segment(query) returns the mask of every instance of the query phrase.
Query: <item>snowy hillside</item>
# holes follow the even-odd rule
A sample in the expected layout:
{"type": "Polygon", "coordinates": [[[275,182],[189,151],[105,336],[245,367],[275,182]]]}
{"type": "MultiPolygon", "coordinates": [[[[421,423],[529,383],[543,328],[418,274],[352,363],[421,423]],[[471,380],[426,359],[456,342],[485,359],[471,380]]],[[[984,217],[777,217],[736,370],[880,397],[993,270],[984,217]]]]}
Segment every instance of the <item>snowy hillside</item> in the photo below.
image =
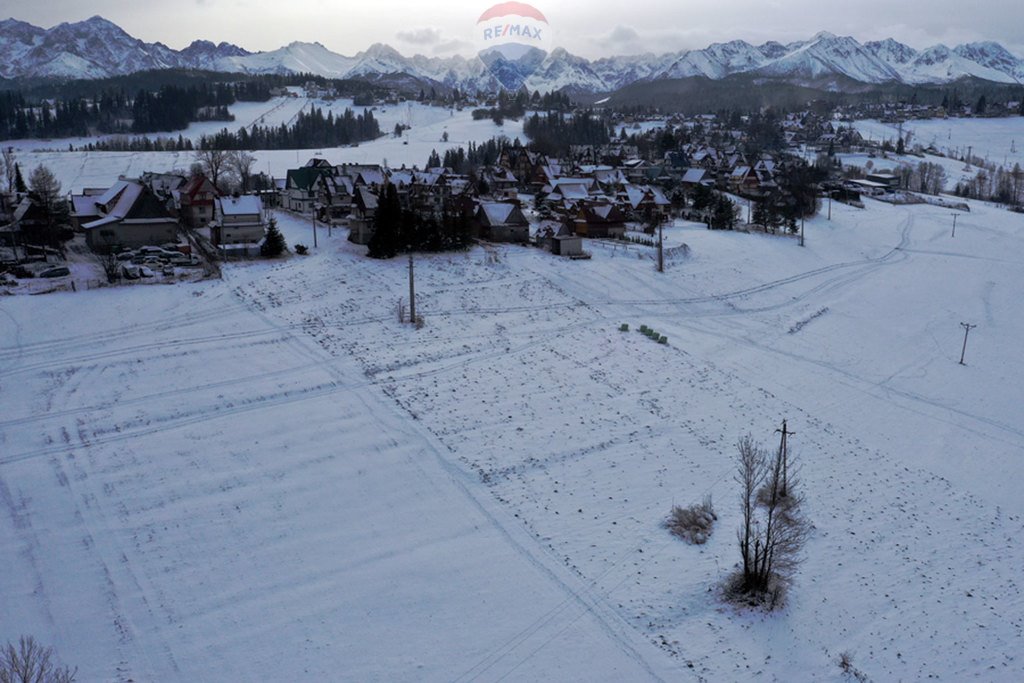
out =
{"type": "MultiPolygon", "coordinates": [[[[587,242],[592,262],[566,262],[531,248],[498,247],[416,258],[418,306],[427,323],[419,332],[399,326],[392,311],[407,291],[405,261],[372,262],[337,229],[311,257],[227,267],[223,281],[176,287],[137,287],[0,301],[0,380],[6,408],[0,422],[0,551],[9,563],[0,576],[0,641],[29,630],[80,669],[81,680],[137,680],[640,681],[841,680],[840,653],[873,680],[1021,680],[1024,606],[1018,574],[1024,508],[1017,486],[1024,446],[1018,294],[1024,286],[1020,216],[976,203],[951,240],[948,211],[930,207],[894,207],[869,201],[864,211],[837,205],[833,218],[808,221],[806,249],[790,238],[713,232],[683,222],[668,229],[669,267],[659,276],[648,248],[587,242]],[[737,561],[733,443],[745,432],[769,443],[788,417],[815,528],[786,610],[769,616],[724,607],[715,590],[737,561]],[[671,506],[698,501],[710,493],[721,520],[706,547],[685,546],[660,527],[671,506]],[[651,325],[670,338],[666,347],[618,327],[651,325]],[[965,366],[959,366],[963,321],[976,323],[965,366]]],[[[310,223],[279,213],[287,240],[311,244],[310,223]]]]}
{"type": "MultiPolygon", "coordinates": [[[[525,140],[522,121],[507,120],[501,127],[489,119],[474,120],[471,111],[455,111],[412,102],[372,109],[383,130],[393,130],[396,123],[413,126],[398,139],[390,135],[352,147],[299,150],[253,151],[258,161],[254,169],[282,179],[290,168],[297,168],[316,155],[333,163],[386,163],[396,168],[403,165],[424,167],[432,150],[443,155],[445,151],[500,136],[525,140]],[[441,141],[447,132],[448,142],[441,141]]],[[[194,152],[64,152],[68,144],[82,146],[97,138],[62,139],[59,143],[47,140],[3,141],[3,146],[13,146],[23,168],[31,169],[43,164],[53,171],[65,191],[79,191],[87,187],[107,187],[121,175],[137,177],[146,172],[186,171],[194,161],[194,152]]],[[[228,126],[233,129],[254,124],[277,125],[290,121],[300,110],[314,106],[339,114],[352,105],[351,100],[322,101],[299,98],[278,98],[267,103],[239,103],[230,107],[237,120],[228,126]]],[[[197,140],[200,135],[214,133],[224,127],[224,122],[193,123],[183,135],[197,140]]]]}
{"type": "MultiPolygon", "coordinates": [[[[973,43],[952,48],[940,45],[919,52],[894,40],[862,43],[823,31],[809,40],[784,45],[773,41],[757,46],[742,41],[714,44],[702,50],[686,50],[662,55],[618,56],[590,61],[556,48],[526,85],[532,89],[546,91],[565,89],[589,92],[611,92],[638,81],[699,76],[718,79],[737,73],[760,73],[800,81],[841,75],[864,83],[945,83],[968,75],[1004,83],[1024,82],[1024,61],[994,42],[973,43]]],[[[335,53],[318,43],[294,42],[275,51],[252,54],[237,46],[197,41],[179,53],[159,43],[145,44],[98,16],[86,21],[45,30],[13,19],[0,23],[0,76],[9,78],[44,76],[95,78],[151,69],[178,67],[249,73],[312,73],[335,78],[379,78],[397,74],[471,91],[496,88],[496,82],[476,57],[405,57],[389,46],[377,44],[351,57],[335,53]]]]}
{"type": "MultiPolygon", "coordinates": [[[[910,136],[911,146],[933,147],[952,159],[965,159],[968,151],[977,157],[1011,170],[1017,163],[1024,167],[1024,116],[992,119],[955,119],[913,120],[905,122],[902,127],[903,136],[910,136]]],[[[896,140],[899,136],[900,127],[895,124],[872,121],[858,121],[855,125],[858,131],[867,138],[875,141],[896,140]]],[[[964,166],[963,162],[957,162],[953,165],[959,169],[964,166]]]]}

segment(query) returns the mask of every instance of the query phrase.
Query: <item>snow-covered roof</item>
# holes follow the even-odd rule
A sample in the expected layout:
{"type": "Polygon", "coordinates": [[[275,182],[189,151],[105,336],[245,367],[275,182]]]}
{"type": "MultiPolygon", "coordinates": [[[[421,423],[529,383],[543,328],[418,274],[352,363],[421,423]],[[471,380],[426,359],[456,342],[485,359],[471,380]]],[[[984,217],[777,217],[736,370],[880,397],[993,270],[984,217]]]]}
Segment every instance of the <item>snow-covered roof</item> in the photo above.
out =
{"type": "Polygon", "coordinates": [[[508,224],[514,213],[517,208],[515,204],[485,202],[480,204],[480,208],[485,214],[491,226],[508,224]]]}
{"type": "Polygon", "coordinates": [[[750,166],[739,166],[732,171],[731,176],[734,179],[741,179],[746,177],[751,171],[750,166]]]}
{"type": "Polygon", "coordinates": [[[577,200],[581,200],[590,198],[590,194],[586,186],[582,184],[559,184],[555,189],[560,195],[566,199],[577,200]]]}
{"type": "Polygon", "coordinates": [[[78,216],[95,216],[99,214],[99,210],[96,205],[96,196],[72,195],[73,215],[78,216]]]}
{"type": "Polygon", "coordinates": [[[358,179],[361,179],[364,184],[371,185],[383,185],[385,181],[385,177],[382,171],[375,169],[372,170],[368,169],[366,170],[362,170],[358,175],[358,179]]]}
{"type": "Polygon", "coordinates": [[[231,197],[218,199],[218,207],[221,215],[228,216],[236,216],[261,215],[263,210],[262,201],[258,196],[250,195],[245,195],[238,197],[231,197]]]}
{"type": "Polygon", "coordinates": [[[689,168],[683,176],[682,181],[683,183],[696,184],[702,182],[707,174],[706,169],[698,168],[689,168]]]}
{"type": "Polygon", "coordinates": [[[119,180],[101,195],[94,200],[96,204],[102,207],[108,206],[130,183],[125,180],[119,180]]]}

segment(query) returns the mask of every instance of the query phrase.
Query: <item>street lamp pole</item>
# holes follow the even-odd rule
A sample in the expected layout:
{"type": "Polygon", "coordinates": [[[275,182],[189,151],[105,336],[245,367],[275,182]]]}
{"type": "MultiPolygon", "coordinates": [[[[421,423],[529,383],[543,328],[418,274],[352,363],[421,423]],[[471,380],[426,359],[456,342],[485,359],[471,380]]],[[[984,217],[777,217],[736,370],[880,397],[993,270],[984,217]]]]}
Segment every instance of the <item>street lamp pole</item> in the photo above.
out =
{"type": "Polygon", "coordinates": [[[965,365],[965,357],[968,339],[969,334],[971,330],[978,326],[962,322],[961,325],[965,330],[965,336],[961,358],[959,364],[961,365],[965,365]]]}
{"type": "Polygon", "coordinates": [[[313,236],[314,248],[318,248],[317,232],[316,221],[316,207],[314,204],[312,215],[312,224],[313,236]]]}

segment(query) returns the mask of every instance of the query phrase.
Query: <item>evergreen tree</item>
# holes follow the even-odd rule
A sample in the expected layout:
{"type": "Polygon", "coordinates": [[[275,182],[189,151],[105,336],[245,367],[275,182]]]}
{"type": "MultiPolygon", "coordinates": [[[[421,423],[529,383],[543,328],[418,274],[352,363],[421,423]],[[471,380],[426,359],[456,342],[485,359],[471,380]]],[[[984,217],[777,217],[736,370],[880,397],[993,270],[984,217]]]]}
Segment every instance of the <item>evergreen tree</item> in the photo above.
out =
{"type": "Polygon", "coordinates": [[[400,251],[399,234],[401,228],[402,214],[397,188],[389,182],[381,191],[378,200],[378,206],[374,221],[374,234],[368,244],[368,254],[371,258],[384,259],[392,258],[400,251]]]}
{"type": "Polygon", "coordinates": [[[14,179],[14,188],[16,192],[22,194],[26,193],[28,189],[21,172],[20,165],[15,162],[14,170],[15,174],[14,179]]]}
{"type": "Polygon", "coordinates": [[[986,113],[987,109],[987,98],[983,93],[979,98],[975,106],[974,113],[977,115],[982,115],[986,113]]]}
{"type": "Polygon", "coordinates": [[[896,147],[896,155],[905,155],[905,145],[904,141],[901,136],[898,140],[896,147]]]}
{"type": "Polygon", "coordinates": [[[715,204],[711,220],[711,228],[721,230],[731,230],[735,228],[736,222],[736,212],[734,203],[723,195],[720,194],[715,204]]]}
{"type": "Polygon", "coordinates": [[[261,255],[270,258],[280,256],[287,248],[286,242],[277,225],[276,219],[271,218],[267,228],[264,242],[261,248],[261,255]]]}

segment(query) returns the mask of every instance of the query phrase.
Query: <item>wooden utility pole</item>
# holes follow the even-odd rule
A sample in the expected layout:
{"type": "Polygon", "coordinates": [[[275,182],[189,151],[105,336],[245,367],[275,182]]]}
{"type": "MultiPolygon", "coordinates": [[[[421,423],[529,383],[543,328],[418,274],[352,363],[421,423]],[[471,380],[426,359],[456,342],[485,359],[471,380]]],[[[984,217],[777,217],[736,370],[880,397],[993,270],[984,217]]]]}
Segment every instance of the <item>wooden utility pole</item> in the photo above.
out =
{"type": "Polygon", "coordinates": [[[416,322],[415,293],[414,280],[414,265],[412,252],[410,250],[409,257],[409,286],[410,294],[409,298],[410,302],[410,320],[414,326],[416,322]]]}
{"type": "Polygon", "coordinates": [[[961,322],[961,326],[965,329],[965,336],[961,358],[959,364],[961,365],[965,365],[965,357],[969,333],[973,329],[977,327],[977,325],[968,324],[968,323],[961,322]]]}
{"type": "Polygon", "coordinates": [[[314,204],[312,215],[312,222],[313,236],[314,248],[318,248],[317,230],[316,223],[316,208],[314,204]]]}
{"type": "Polygon", "coordinates": [[[955,238],[956,228],[957,223],[958,215],[957,213],[953,213],[953,221],[952,238],[955,238]]]}
{"type": "Polygon", "coordinates": [[[780,493],[784,498],[787,494],[788,488],[788,436],[792,436],[796,434],[795,432],[789,432],[788,427],[787,420],[784,419],[782,428],[775,433],[781,433],[781,438],[779,450],[779,458],[782,464],[782,488],[780,493]]]}
{"type": "Polygon", "coordinates": [[[828,220],[831,221],[832,217],[832,206],[833,190],[829,190],[828,193],[829,200],[828,215],[828,220]]]}
{"type": "Polygon", "coordinates": [[[658,273],[664,273],[664,261],[663,238],[663,225],[659,221],[658,231],[659,229],[658,256],[658,273]]]}
{"type": "Polygon", "coordinates": [[[800,240],[799,245],[803,248],[805,245],[805,231],[804,226],[805,222],[805,218],[801,216],[801,225],[800,240]]]}

